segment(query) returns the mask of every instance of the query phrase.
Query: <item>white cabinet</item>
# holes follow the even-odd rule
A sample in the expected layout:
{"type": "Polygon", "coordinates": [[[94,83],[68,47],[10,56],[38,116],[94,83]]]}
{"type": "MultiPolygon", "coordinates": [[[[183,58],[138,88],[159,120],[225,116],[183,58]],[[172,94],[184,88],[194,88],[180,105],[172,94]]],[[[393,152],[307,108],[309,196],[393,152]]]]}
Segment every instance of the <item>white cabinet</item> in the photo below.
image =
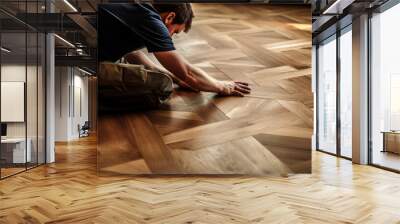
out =
{"type": "Polygon", "coordinates": [[[1,142],[2,147],[2,151],[7,152],[9,152],[5,155],[7,163],[13,163],[17,164],[21,163],[30,162],[32,161],[32,152],[31,154],[32,143],[31,139],[28,138],[26,142],[25,143],[25,138],[9,138],[5,139],[2,139],[1,142]],[[27,147],[25,152],[25,145],[27,141],[27,147]]]}

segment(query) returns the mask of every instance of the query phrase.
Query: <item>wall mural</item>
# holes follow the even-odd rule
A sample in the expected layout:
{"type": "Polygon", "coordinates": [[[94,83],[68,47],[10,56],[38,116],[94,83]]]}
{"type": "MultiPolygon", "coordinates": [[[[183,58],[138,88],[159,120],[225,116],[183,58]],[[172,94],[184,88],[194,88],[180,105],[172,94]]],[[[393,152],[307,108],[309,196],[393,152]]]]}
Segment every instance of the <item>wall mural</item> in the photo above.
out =
{"type": "Polygon", "coordinates": [[[98,168],[100,174],[215,174],[284,175],[311,172],[311,140],[313,125],[313,95],[311,91],[311,19],[310,6],[251,4],[178,4],[160,5],[115,3],[100,5],[98,23],[99,73],[98,168]]]}

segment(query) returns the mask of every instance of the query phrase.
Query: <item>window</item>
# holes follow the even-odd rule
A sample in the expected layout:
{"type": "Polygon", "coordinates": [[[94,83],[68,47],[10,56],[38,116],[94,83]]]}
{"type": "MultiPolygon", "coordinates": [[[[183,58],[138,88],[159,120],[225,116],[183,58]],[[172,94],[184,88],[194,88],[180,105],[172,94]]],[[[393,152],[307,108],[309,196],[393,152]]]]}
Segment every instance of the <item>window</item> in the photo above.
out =
{"type": "Polygon", "coordinates": [[[371,83],[371,96],[370,100],[371,108],[370,114],[371,126],[370,132],[372,144],[370,158],[372,163],[376,165],[386,167],[391,169],[400,170],[400,90],[400,65],[399,61],[400,43],[400,32],[396,28],[400,19],[400,6],[399,4],[379,14],[374,14],[371,20],[371,83]]]}
{"type": "Polygon", "coordinates": [[[342,30],[340,38],[340,103],[340,154],[345,157],[352,158],[352,37],[351,26],[349,26],[343,30],[342,30]]]}
{"type": "Polygon", "coordinates": [[[338,35],[334,35],[329,38],[318,45],[317,67],[318,65],[317,73],[318,79],[317,104],[318,137],[317,146],[319,150],[347,158],[352,158],[352,26],[350,25],[339,31],[338,35]]]}
{"type": "MultiPolygon", "coordinates": [[[[4,178],[37,166],[41,164],[45,163],[45,62],[46,58],[45,47],[46,42],[45,35],[37,30],[17,20],[8,14],[0,13],[0,17],[8,19],[9,23],[0,23],[0,41],[1,53],[0,62],[1,118],[1,132],[2,137],[0,147],[0,178],[4,178]]],[[[9,9],[15,9],[17,6],[21,12],[36,13],[42,12],[44,1],[20,2],[12,1],[0,2],[0,6],[9,9]]]]}
{"type": "Polygon", "coordinates": [[[332,153],[336,153],[336,91],[336,42],[336,36],[333,36],[318,46],[318,95],[318,104],[317,102],[318,112],[317,116],[318,122],[318,143],[317,148],[320,150],[332,153]]]}

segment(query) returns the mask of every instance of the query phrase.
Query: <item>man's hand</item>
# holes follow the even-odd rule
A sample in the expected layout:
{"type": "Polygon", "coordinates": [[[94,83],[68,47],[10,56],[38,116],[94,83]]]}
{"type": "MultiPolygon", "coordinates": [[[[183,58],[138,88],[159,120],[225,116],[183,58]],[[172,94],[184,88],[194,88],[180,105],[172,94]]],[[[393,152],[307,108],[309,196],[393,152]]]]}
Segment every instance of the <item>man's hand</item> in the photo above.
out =
{"type": "Polygon", "coordinates": [[[202,70],[197,67],[193,66],[189,63],[181,56],[175,51],[168,51],[164,52],[153,52],[159,62],[170,72],[178,79],[182,81],[184,87],[186,86],[192,89],[200,91],[215,92],[221,95],[226,96],[242,96],[249,93],[251,89],[249,88],[248,83],[236,81],[223,81],[217,80],[202,70]]]}
{"type": "Polygon", "coordinates": [[[243,97],[245,94],[249,94],[251,92],[251,88],[250,88],[248,83],[237,81],[218,81],[221,86],[221,91],[218,92],[219,95],[226,96],[239,96],[243,97]]]}

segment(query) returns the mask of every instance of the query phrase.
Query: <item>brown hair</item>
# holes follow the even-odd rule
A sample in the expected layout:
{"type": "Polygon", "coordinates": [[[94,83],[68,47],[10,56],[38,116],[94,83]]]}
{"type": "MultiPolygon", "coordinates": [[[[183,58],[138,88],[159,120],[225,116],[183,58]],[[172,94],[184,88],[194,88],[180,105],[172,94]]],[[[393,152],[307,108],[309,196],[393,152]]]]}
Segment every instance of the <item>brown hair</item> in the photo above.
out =
{"type": "Polygon", "coordinates": [[[188,32],[190,30],[192,23],[192,19],[194,18],[194,14],[190,3],[176,3],[162,4],[154,3],[153,6],[158,12],[159,13],[170,12],[174,12],[176,15],[173,22],[175,24],[185,24],[185,28],[184,32],[188,32]]]}

